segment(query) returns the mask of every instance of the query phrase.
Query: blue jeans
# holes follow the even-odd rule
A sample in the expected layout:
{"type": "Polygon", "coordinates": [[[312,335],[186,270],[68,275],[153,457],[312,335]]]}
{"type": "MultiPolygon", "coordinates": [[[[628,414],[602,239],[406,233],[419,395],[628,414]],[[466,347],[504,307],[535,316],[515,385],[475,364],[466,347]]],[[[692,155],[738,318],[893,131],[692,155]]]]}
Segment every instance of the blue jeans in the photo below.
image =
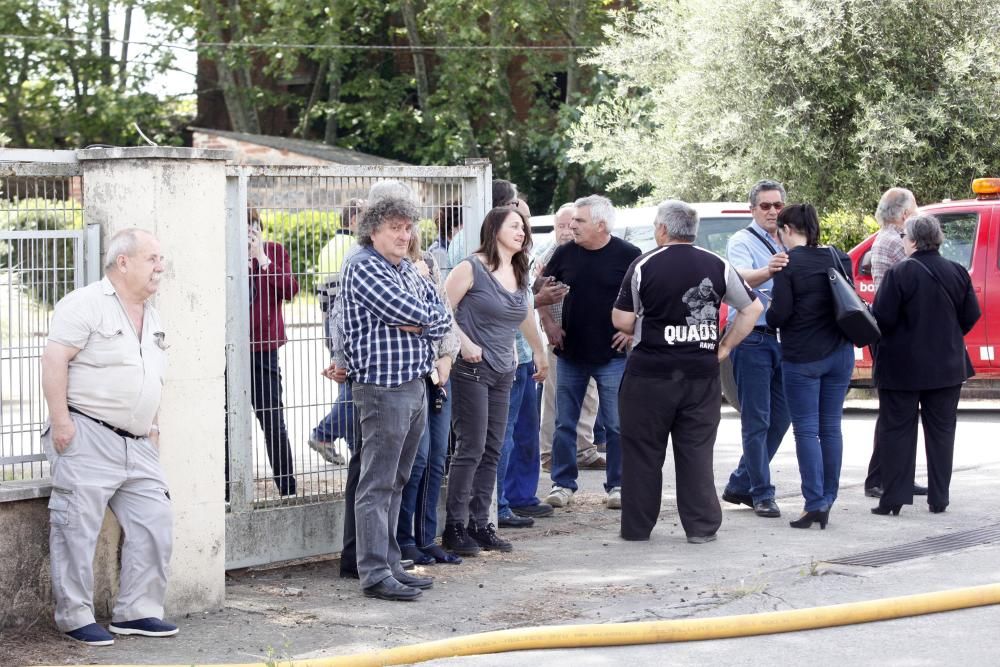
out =
{"type": "Polygon", "coordinates": [[[607,435],[600,414],[598,414],[594,424],[593,435],[595,445],[606,444],[607,435]]]}
{"type": "Polygon", "coordinates": [[[506,495],[506,481],[512,453],[515,446],[514,433],[521,411],[529,409],[526,404],[525,397],[527,386],[535,383],[531,378],[534,366],[532,362],[518,365],[516,370],[510,394],[510,403],[505,434],[497,469],[497,487],[498,516],[505,516],[511,514],[510,506],[506,495]]]}
{"type": "Polygon", "coordinates": [[[782,378],[780,345],[775,337],[753,330],[731,353],[741,410],[741,422],[743,454],[736,469],[731,475],[726,488],[733,493],[751,495],[754,503],[773,499],[776,492],[770,480],[769,464],[789,427],[790,421],[782,378]]]}
{"type": "Polygon", "coordinates": [[[553,439],[551,479],[554,485],[576,491],[578,472],[576,454],[576,430],[588,384],[592,376],[596,381],[599,399],[599,418],[603,424],[606,432],[607,453],[606,490],[621,486],[621,460],[618,394],[626,362],[625,358],[615,358],[602,365],[575,363],[560,357],[558,361],[558,382],[556,396],[556,427],[553,439]]]}
{"type": "MultiPolygon", "coordinates": [[[[400,547],[416,546],[425,549],[434,543],[437,535],[437,512],[449,442],[451,415],[451,400],[445,400],[441,411],[436,413],[433,409],[434,396],[428,391],[428,419],[420,440],[408,482],[403,490],[397,530],[397,541],[400,547]]],[[[450,398],[450,381],[445,386],[450,398]]]]}
{"type": "Polygon", "coordinates": [[[825,359],[807,363],[782,362],[784,383],[796,444],[796,450],[806,511],[830,509],[837,497],[843,449],[841,423],[843,407],[854,365],[853,345],[846,343],[825,359]]]}
{"type": "Polygon", "coordinates": [[[354,407],[351,384],[346,382],[340,385],[339,393],[329,412],[312,431],[312,439],[322,442],[333,442],[339,438],[344,438],[350,446],[353,442],[354,407]]]}

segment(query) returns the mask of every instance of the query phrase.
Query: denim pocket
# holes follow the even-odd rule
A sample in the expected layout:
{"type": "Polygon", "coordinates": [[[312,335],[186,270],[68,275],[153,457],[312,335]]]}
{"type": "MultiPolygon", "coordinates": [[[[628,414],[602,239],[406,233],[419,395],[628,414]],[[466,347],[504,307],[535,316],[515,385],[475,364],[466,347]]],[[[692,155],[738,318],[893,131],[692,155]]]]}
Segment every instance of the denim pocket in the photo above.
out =
{"type": "Polygon", "coordinates": [[[457,376],[470,381],[479,382],[481,378],[479,366],[482,362],[476,365],[458,358],[453,366],[451,373],[453,377],[457,376]]]}

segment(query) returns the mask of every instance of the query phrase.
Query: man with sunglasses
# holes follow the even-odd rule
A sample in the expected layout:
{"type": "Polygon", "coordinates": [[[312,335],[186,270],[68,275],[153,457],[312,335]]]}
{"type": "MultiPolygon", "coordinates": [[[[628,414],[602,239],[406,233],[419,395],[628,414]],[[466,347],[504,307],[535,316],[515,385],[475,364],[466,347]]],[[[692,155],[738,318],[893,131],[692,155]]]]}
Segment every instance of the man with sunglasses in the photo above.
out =
{"type": "MultiPolygon", "coordinates": [[[[776,331],[767,325],[763,311],[753,330],[731,353],[733,368],[741,410],[741,422],[743,455],[736,469],[731,475],[722,497],[726,502],[751,506],[759,517],[779,518],[780,510],[774,499],[775,491],[770,479],[769,465],[791,423],[784,394],[781,367],[781,353],[776,331]]],[[[749,193],[752,221],[747,227],[733,234],[727,245],[727,258],[765,306],[769,303],[773,275],[787,266],[788,257],[777,234],[777,217],[784,204],[786,192],[779,182],[765,179],[754,184],[749,193]]],[[[737,313],[730,309],[729,324],[737,313]]]]}

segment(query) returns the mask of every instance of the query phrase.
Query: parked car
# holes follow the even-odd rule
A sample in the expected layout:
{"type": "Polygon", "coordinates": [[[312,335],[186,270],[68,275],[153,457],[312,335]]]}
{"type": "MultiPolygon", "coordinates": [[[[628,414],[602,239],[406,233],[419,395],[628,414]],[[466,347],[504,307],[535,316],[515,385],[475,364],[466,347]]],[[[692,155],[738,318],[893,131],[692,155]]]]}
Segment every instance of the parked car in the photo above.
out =
{"type": "MultiPolygon", "coordinates": [[[[963,397],[986,396],[995,393],[996,382],[1000,379],[1000,361],[996,357],[996,347],[1000,345],[1000,178],[983,178],[974,180],[971,187],[976,198],[956,201],[949,200],[921,207],[920,212],[934,215],[940,220],[945,239],[941,249],[942,256],[964,265],[969,272],[983,315],[965,338],[966,347],[976,373],[963,390],[963,397]]],[[[870,303],[874,300],[875,288],[871,271],[871,249],[874,239],[874,234],[848,252],[852,260],[856,290],[863,299],[870,303]]],[[[852,385],[857,386],[871,386],[872,360],[868,349],[855,349],[856,365],[852,385]]],[[[929,351],[929,360],[934,351],[929,351]]]]}

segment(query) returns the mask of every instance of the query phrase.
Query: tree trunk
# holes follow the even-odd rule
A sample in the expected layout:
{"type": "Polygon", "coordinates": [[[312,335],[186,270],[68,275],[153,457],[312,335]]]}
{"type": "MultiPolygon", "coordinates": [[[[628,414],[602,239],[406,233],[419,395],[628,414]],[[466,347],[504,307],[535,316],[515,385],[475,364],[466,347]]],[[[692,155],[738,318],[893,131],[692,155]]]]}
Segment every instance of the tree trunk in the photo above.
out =
{"type": "Polygon", "coordinates": [[[328,105],[325,128],[324,141],[327,145],[335,145],[338,134],[338,126],[334,107],[340,102],[341,80],[341,72],[340,63],[335,53],[330,58],[330,63],[328,75],[328,80],[329,86],[327,99],[328,105]]]}
{"type": "Polygon", "coordinates": [[[100,17],[100,33],[101,37],[100,54],[100,76],[102,85],[110,87],[113,83],[112,65],[113,61],[111,55],[111,37],[109,0],[101,0],[99,9],[100,17]]]}
{"type": "Polygon", "coordinates": [[[402,0],[401,8],[407,33],[408,40],[412,48],[412,52],[417,90],[418,105],[421,110],[423,121],[429,125],[432,121],[429,102],[430,93],[425,58],[422,48],[422,43],[419,35],[416,18],[416,13],[411,0],[402,0]]]}
{"type": "MultiPolygon", "coordinates": [[[[564,101],[567,105],[572,104],[577,95],[579,86],[579,68],[576,50],[569,50],[566,54],[566,92],[564,101]]],[[[568,20],[568,43],[571,47],[576,45],[576,37],[579,33],[581,7],[580,0],[570,0],[570,6],[568,20]]]]}
{"type": "Polygon", "coordinates": [[[293,133],[293,135],[305,138],[308,131],[309,120],[312,108],[318,100],[321,88],[324,86],[329,64],[329,60],[324,60],[319,66],[309,97],[301,115],[299,122],[293,133]]]}
{"type": "Polygon", "coordinates": [[[128,52],[133,10],[133,4],[130,0],[126,7],[120,58],[118,65],[118,90],[119,94],[124,93],[126,87],[128,72],[127,74],[128,52]]]}
{"type": "MultiPolygon", "coordinates": [[[[259,124],[255,109],[250,108],[238,85],[236,75],[227,60],[227,55],[224,50],[219,50],[214,61],[231,125],[234,131],[248,133],[259,133],[259,124]]],[[[206,20],[208,37],[214,42],[221,43],[225,41],[217,7],[215,0],[202,0],[203,13],[206,20]]]]}

